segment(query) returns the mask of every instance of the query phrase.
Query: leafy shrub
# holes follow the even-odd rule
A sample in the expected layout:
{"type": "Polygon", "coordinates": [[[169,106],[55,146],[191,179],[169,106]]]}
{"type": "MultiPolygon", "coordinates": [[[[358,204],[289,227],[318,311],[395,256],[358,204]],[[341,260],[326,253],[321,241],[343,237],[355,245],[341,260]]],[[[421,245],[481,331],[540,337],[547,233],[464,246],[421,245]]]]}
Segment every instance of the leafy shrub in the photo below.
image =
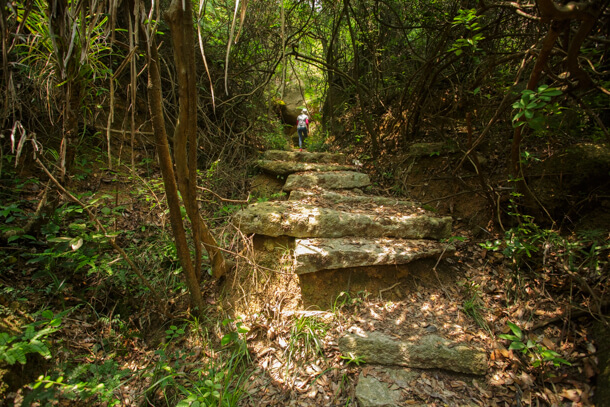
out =
{"type": "Polygon", "coordinates": [[[62,320],[61,316],[56,317],[51,310],[46,310],[41,313],[42,321],[36,322],[26,325],[24,332],[18,335],[14,335],[4,332],[0,332],[0,361],[13,365],[18,362],[23,365],[27,364],[27,354],[38,354],[46,359],[51,359],[51,353],[45,341],[48,336],[58,330],[62,320]]]}

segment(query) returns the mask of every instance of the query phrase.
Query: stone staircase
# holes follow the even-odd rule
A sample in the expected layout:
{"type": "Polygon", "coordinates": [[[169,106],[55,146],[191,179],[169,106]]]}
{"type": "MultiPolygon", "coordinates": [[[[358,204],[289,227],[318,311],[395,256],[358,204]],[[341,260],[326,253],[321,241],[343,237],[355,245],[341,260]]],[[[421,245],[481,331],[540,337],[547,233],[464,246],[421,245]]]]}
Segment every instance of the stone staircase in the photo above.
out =
{"type": "MultiPolygon", "coordinates": [[[[273,250],[275,244],[284,246],[288,242],[293,249],[294,271],[298,276],[304,308],[314,305],[327,308],[340,293],[364,291],[386,295],[393,291],[402,299],[413,294],[424,277],[434,275],[439,258],[451,256],[456,249],[441,240],[451,236],[452,218],[439,216],[423,209],[413,202],[386,197],[366,195],[363,191],[371,184],[369,177],[347,162],[345,156],[339,154],[267,151],[257,165],[273,177],[285,179],[284,190],[290,193],[287,201],[258,202],[235,214],[234,222],[242,231],[264,241],[259,247],[273,250]],[[414,291],[404,290],[408,278],[417,279],[414,291]]],[[[442,401],[442,405],[454,405],[452,389],[486,373],[488,364],[485,349],[450,339],[440,333],[435,325],[423,321],[384,333],[378,331],[367,322],[361,320],[358,325],[350,327],[337,342],[340,353],[368,363],[360,372],[354,392],[360,407],[428,405],[419,401],[434,399],[442,401]],[[453,372],[448,375],[434,373],[439,370],[453,372]]],[[[475,405],[460,400],[459,405],[475,405]]]]}
{"type": "Polygon", "coordinates": [[[299,275],[324,271],[368,267],[399,266],[418,260],[452,254],[453,248],[438,241],[451,235],[451,218],[438,216],[421,208],[413,202],[378,196],[366,196],[362,190],[371,184],[368,175],[360,172],[356,166],[348,164],[345,156],[340,154],[276,151],[266,151],[257,166],[271,175],[285,177],[284,191],[290,192],[288,201],[256,202],[236,214],[234,220],[243,233],[276,238],[282,236],[294,238],[294,271],[299,275]]]}

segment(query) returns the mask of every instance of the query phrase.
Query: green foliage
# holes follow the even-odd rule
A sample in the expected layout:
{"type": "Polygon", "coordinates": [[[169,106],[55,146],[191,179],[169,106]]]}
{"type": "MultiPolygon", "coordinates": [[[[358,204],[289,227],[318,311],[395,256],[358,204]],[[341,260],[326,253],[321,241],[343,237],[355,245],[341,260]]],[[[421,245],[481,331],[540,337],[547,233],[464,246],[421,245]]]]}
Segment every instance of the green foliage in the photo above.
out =
{"type": "Polygon", "coordinates": [[[289,142],[284,133],[284,127],[281,122],[277,119],[272,118],[266,115],[263,115],[257,119],[262,130],[262,134],[263,148],[267,150],[289,150],[289,142]]]}
{"type": "Polygon", "coordinates": [[[331,308],[334,313],[344,307],[351,306],[358,306],[363,304],[371,294],[367,291],[360,291],[353,296],[347,291],[343,291],[335,298],[331,308]]]}
{"type": "Polygon", "coordinates": [[[51,353],[46,343],[47,337],[58,330],[61,324],[63,315],[55,315],[51,310],[45,310],[40,313],[42,320],[25,326],[25,330],[20,335],[14,335],[4,332],[0,332],[0,361],[12,365],[18,362],[24,366],[27,361],[27,354],[38,354],[46,359],[51,359],[51,353]]]}
{"type": "MultiPolygon", "coordinates": [[[[96,81],[106,79],[112,72],[111,68],[106,65],[107,57],[112,53],[107,34],[108,15],[97,13],[81,11],[79,5],[68,3],[65,13],[68,35],[72,33],[69,53],[65,50],[69,57],[60,54],[56,44],[57,39],[53,39],[50,30],[47,14],[48,4],[42,0],[35,0],[29,10],[25,24],[29,35],[23,37],[23,41],[17,43],[16,50],[21,58],[20,62],[31,74],[30,78],[39,83],[41,89],[53,89],[49,82],[57,86],[62,86],[69,82],[79,81],[83,91],[84,100],[88,102],[81,105],[84,114],[92,115],[88,106],[96,106],[93,102],[100,94],[106,91],[103,87],[93,86],[96,81]]],[[[26,8],[17,7],[18,19],[24,19],[26,12],[26,8]]]]}
{"type": "Polygon", "coordinates": [[[305,147],[308,151],[313,152],[324,152],[328,151],[329,147],[326,143],[328,137],[327,133],[320,131],[312,131],[314,132],[309,132],[307,137],[305,140],[305,147]]]}
{"type": "MultiPolygon", "coordinates": [[[[505,232],[503,239],[489,240],[478,245],[488,250],[501,252],[507,258],[511,260],[513,268],[511,279],[520,284],[525,276],[532,272],[537,273],[541,272],[555,274],[572,273],[583,278],[597,280],[602,276],[604,268],[607,267],[610,249],[610,244],[607,239],[607,233],[599,231],[592,231],[565,236],[554,230],[541,227],[535,223],[532,216],[517,213],[515,201],[512,201],[510,207],[515,212],[509,212],[517,224],[505,232]]],[[[516,198],[520,194],[512,193],[516,198]]]]}
{"type": "Polygon", "coordinates": [[[486,38],[482,33],[476,33],[482,28],[479,23],[482,16],[478,16],[475,9],[460,9],[454,18],[452,24],[453,28],[461,27],[465,28],[468,38],[460,38],[455,41],[449,50],[449,52],[454,52],[456,56],[460,56],[465,50],[469,50],[473,52],[479,51],[482,49],[477,45],[486,38]]]}
{"type": "Polygon", "coordinates": [[[23,240],[32,241],[36,239],[33,236],[24,234],[24,229],[19,225],[28,219],[27,215],[21,207],[21,203],[13,202],[12,203],[0,204],[0,219],[4,217],[4,221],[0,225],[0,235],[4,235],[8,236],[7,241],[11,246],[15,246],[21,243],[19,240],[23,240]]]}
{"type": "MultiPolygon", "coordinates": [[[[44,250],[30,253],[24,253],[23,256],[27,259],[26,264],[40,266],[36,277],[48,277],[55,281],[60,271],[80,272],[85,271],[87,275],[103,272],[109,275],[113,275],[113,269],[108,265],[109,255],[108,236],[99,233],[91,221],[85,217],[83,208],[78,205],[66,203],[55,210],[41,229],[42,236],[38,242],[38,246],[46,247],[44,250]]],[[[110,195],[91,200],[91,206],[100,208],[100,219],[110,222],[121,211],[120,207],[111,208],[103,205],[103,200],[111,199],[110,195]]],[[[60,285],[54,284],[48,287],[49,294],[60,289],[60,285]]]]}
{"type": "Polygon", "coordinates": [[[548,85],[541,85],[536,92],[534,91],[526,89],[521,92],[522,94],[520,100],[514,103],[512,107],[519,110],[512,120],[514,128],[527,124],[531,129],[538,130],[542,129],[545,123],[545,115],[543,114],[543,110],[549,103],[553,97],[561,95],[563,93],[558,89],[549,87],[548,85]]]}
{"type": "Polygon", "coordinates": [[[273,193],[269,196],[261,196],[257,198],[257,202],[264,202],[276,200],[284,200],[286,197],[287,193],[283,191],[279,191],[281,192],[273,193]]]}
{"type": "Polygon", "coordinates": [[[533,368],[544,367],[550,362],[556,367],[562,364],[571,365],[571,363],[560,357],[561,355],[539,343],[537,339],[531,337],[527,337],[518,326],[510,322],[506,322],[513,334],[501,334],[497,337],[510,341],[509,349],[519,351],[526,356],[529,362],[533,368]]]}
{"type": "Polygon", "coordinates": [[[233,345],[240,349],[247,351],[245,336],[250,329],[242,323],[240,316],[235,319],[227,318],[222,321],[222,325],[225,327],[229,327],[230,331],[223,336],[221,340],[221,345],[224,346],[233,345]]]}
{"type": "Polygon", "coordinates": [[[175,405],[184,407],[189,406],[213,407],[217,406],[228,407],[237,406],[244,394],[241,386],[248,377],[243,371],[242,366],[243,359],[241,355],[234,353],[225,361],[211,361],[206,368],[195,370],[196,378],[187,385],[178,385],[178,389],[181,397],[185,397],[175,405]]]}
{"type": "Polygon", "coordinates": [[[25,397],[27,402],[39,401],[46,401],[51,404],[58,403],[61,399],[83,401],[97,401],[109,406],[119,405],[121,401],[115,392],[124,382],[125,378],[134,374],[128,369],[119,369],[117,362],[113,360],[107,360],[101,364],[80,364],[66,374],[53,378],[49,375],[41,375],[32,386],[33,391],[25,397]]]}
{"type": "MultiPolygon", "coordinates": [[[[248,377],[244,371],[245,364],[249,361],[249,357],[243,336],[248,330],[241,322],[229,318],[224,321],[223,325],[234,329],[230,333],[224,336],[222,340],[226,346],[222,352],[211,352],[213,356],[209,358],[198,358],[193,362],[188,361],[194,357],[193,351],[185,352],[181,347],[170,353],[168,345],[156,351],[159,358],[153,369],[144,374],[154,380],[148,392],[163,393],[166,405],[189,406],[218,406],[229,407],[236,406],[243,396],[241,385],[248,377]]],[[[183,328],[172,326],[166,332],[168,340],[173,340],[182,335],[183,328]]],[[[197,319],[190,323],[192,329],[197,331],[203,341],[207,342],[205,333],[200,332],[197,319]]]]}
{"type": "Polygon", "coordinates": [[[330,329],[329,325],[318,317],[314,316],[301,316],[296,319],[291,329],[287,351],[287,366],[290,366],[292,361],[297,358],[303,360],[313,356],[323,355],[323,345],[322,340],[326,335],[327,331],[330,329]]]}
{"type": "Polygon", "coordinates": [[[171,325],[169,329],[165,331],[166,335],[166,340],[168,343],[173,340],[178,338],[185,334],[185,332],[184,328],[179,328],[175,325],[171,325]]]}
{"type": "Polygon", "coordinates": [[[360,366],[362,364],[366,363],[366,362],[362,356],[356,355],[351,352],[350,352],[346,355],[341,355],[340,358],[344,360],[345,360],[348,365],[352,363],[356,365],[356,366],[360,366]]]}
{"type": "Polygon", "coordinates": [[[467,283],[463,283],[466,293],[465,292],[466,298],[463,304],[463,308],[464,312],[474,320],[478,326],[490,333],[491,333],[491,329],[482,315],[483,307],[483,301],[480,295],[480,286],[472,282],[467,283]]]}

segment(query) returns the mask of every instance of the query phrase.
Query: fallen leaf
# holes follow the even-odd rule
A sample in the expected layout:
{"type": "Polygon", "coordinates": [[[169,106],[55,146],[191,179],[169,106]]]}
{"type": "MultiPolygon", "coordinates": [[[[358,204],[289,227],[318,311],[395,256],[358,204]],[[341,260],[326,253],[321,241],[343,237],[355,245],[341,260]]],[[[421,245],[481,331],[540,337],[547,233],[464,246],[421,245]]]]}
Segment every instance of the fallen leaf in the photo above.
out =
{"type": "Polygon", "coordinates": [[[580,401],[580,395],[582,391],[579,389],[563,389],[561,393],[561,396],[574,402],[576,402],[580,401]]]}

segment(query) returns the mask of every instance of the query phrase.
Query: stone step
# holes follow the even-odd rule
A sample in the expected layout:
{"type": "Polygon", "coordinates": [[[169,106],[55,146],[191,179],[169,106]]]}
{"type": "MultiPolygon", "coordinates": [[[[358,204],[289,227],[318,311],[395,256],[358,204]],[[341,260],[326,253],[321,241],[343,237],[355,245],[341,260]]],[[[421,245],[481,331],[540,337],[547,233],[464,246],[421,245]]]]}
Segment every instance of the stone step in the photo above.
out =
{"type": "Polygon", "coordinates": [[[409,368],[391,368],[369,367],[366,373],[360,372],[355,390],[355,396],[358,402],[358,407],[396,407],[408,405],[410,407],[425,407],[429,404],[420,403],[413,399],[405,395],[412,391],[418,385],[417,380],[420,379],[421,373],[409,368]]]}
{"type": "Polygon", "coordinates": [[[266,172],[276,175],[286,175],[298,172],[311,171],[318,172],[341,171],[357,170],[357,168],[352,165],[339,164],[315,163],[303,162],[287,161],[265,160],[257,160],[257,166],[266,172]]]}
{"type": "Polygon", "coordinates": [[[335,205],[344,204],[353,204],[371,206],[403,206],[411,208],[415,208],[419,205],[412,201],[401,200],[396,198],[377,196],[369,196],[351,193],[348,191],[335,192],[337,191],[319,191],[295,190],[289,194],[289,200],[301,201],[311,204],[318,204],[331,203],[335,205]]]}
{"type": "Polygon", "coordinates": [[[484,349],[474,347],[446,339],[435,334],[431,334],[421,337],[417,337],[413,340],[398,340],[383,333],[373,332],[350,333],[339,339],[338,343],[342,354],[361,358],[367,363],[386,365],[407,366],[405,367],[432,369],[438,368],[467,374],[484,375],[488,369],[486,353],[484,349]]]}
{"type": "Polygon", "coordinates": [[[346,205],[345,210],[341,210],[304,204],[298,201],[277,201],[275,202],[263,202],[252,204],[234,215],[234,221],[243,233],[250,234],[254,233],[273,237],[285,235],[299,238],[336,237],[354,236],[375,238],[380,237],[389,237],[415,239],[434,239],[438,240],[449,237],[451,232],[451,217],[438,217],[420,208],[392,207],[378,207],[374,210],[370,208],[354,205],[346,205]]]}
{"type": "Polygon", "coordinates": [[[322,238],[296,239],[294,255],[295,261],[295,274],[302,274],[320,271],[353,267],[396,265],[405,264],[415,260],[443,255],[448,256],[454,254],[455,248],[451,246],[428,240],[412,240],[381,238],[344,237],[340,238],[322,238]]]}
{"type": "Polygon", "coordinates": [[[291,191],[297,189],[311,189],[317,187],[323,189],[349,189],[366,187],[371,184],[369,176],[367,174],[351,171],[332,171],[334,172],[304,173],[296,173],[288,175],[284,188],[285,191],[291,191]]]}
{"type": "Polygon", "coordinates": [[[427,373],[425,369],[419,369],[400,367],[374,366],[369,365],[360,372],[354,393],[360,407],[427,407],[431,405],[470,407],[476,407],[480,405],[467,394],[480,393],[477,381],[460,373],[445,372],[441,375],[427,373]],[[459,393],[451,391],[457,383],[464,389],[459,393]],[[434,384],[430,383],[432,378],[434,384]]]}
{"type": "Polygon", "coordinates": [[[268,150],[264,152],[263,157],[265,160],[286,161],[301,162],[334,164],[347,164],[347,158],[344,154],[324,153],[316,153],[292,151],[272,150],[268,150]]]}

